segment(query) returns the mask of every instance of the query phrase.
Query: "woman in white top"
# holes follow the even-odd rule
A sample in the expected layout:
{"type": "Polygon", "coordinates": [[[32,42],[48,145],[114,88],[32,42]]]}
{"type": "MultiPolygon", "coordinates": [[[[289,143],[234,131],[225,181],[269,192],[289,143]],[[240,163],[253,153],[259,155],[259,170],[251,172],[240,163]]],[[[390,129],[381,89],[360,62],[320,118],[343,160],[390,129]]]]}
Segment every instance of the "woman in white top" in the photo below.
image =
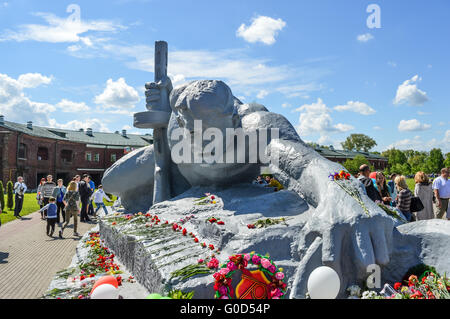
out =
{"type": "Polygon", "coordinates": [[[414,196],[419,197],[424,207],[424,209],[415,213],[416,217],[416,220],[425,220],[434,218],[433,205],[433,192],[431,183],[430,183],[427,175],[424,172],[420,171],[415,174],[415,183],[414,196]]]}

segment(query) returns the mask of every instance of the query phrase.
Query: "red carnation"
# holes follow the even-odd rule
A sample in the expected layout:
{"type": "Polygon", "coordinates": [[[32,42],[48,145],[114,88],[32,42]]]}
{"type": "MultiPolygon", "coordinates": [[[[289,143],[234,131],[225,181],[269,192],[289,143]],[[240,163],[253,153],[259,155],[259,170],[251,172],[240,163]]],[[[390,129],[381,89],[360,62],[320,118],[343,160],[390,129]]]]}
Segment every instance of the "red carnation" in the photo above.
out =
{"type": "Polygon", "coordinates": [[[224,222],[222,221],[218,221],[217,224],[220,225],[224,225],[224,222]]]}
{"type": "Polygon", "coordinates": [[[187,232],[188,231],[184,228],[182,232],[183,236],[186,236],[187,232]]]}
{"type": "Polygon", "coordinates": [[[214,245],[213,244],[209,244],[209,248],[212,250],[214,250],[214,245]]]}
{"type": "Polygon", "coordinates": [[[210,221],[208,222],[213,223],[217,221],[217,219],[216,218],[212,218],[208,220],[210,221]]]}
{"type": "Polygon", "coordinates": [[[246,226],[250,229],[254,229],[255,227],[255,225],[253,224],[249,224],[246,226]]]}
{"type": "Polygon", "coordinates": [[[395,290],[399,290],[401,288],[402,284],[398,282],[394,284],[394,288],[395,290]]]}
{"type": "Polygon", "coordinates": [[[197,243],[199,242],[198,238],[194,238],[194,242],[197,243]]]}
{"type": "Polygon", "coordinates": [[[213,195],[211,195],[211,199],[214,200],[215,198],[215,196],[213,195]]]}

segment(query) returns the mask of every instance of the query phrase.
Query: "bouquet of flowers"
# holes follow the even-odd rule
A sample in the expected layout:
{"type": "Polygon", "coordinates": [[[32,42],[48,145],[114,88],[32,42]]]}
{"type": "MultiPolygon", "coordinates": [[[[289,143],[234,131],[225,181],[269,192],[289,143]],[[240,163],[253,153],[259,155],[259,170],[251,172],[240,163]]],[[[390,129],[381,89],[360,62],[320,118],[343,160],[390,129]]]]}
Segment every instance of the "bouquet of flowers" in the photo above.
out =
{"type": "Polygon", "coordinates": [[[209,193],[205,193],[205,196],[204,196],[200,198],[195,200],[194,203],[196,205],[202,205],[215,204],[217,203],[215,195],[209,193]]]}
{"type": "Polygon", "coordinates": [[[335,172],[328,175],[329,179],[334,182],[357,201],[361,206],[364,210],[366,214],[370,217],[369,211],[367,207],[365,205],[361,197],[361,195],[358,189],[353,186],[350,182],[350,179],[351,175],[347,172],[346,172],[342,170],[339,173],[335,172]]]}

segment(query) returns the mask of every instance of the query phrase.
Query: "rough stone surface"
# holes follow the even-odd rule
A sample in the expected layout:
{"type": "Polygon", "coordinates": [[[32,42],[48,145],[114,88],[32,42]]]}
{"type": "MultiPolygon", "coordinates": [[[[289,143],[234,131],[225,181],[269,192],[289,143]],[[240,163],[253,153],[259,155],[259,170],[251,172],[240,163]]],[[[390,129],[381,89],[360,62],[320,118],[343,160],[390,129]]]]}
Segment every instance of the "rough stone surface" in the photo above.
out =
{"type": "Polygon", "coordinates": [[[120,196],[121,203],[129,212],[135,212],[148,209],[151,206],[153,197],[153,180],[154,162],[153,145],[147,147],[141,148],[131,152],[117,161],[109,168],[105,171],[102,183],[105,192],[114,194],[120,196]]]}
{"type": "Polygon", "coordinates": [[[450,274],[450,255],[448,247],[450,240],[450,224],[448,221],[439,219],[432,219],[405,224],[398,227],[394,234],[394,239],[395,243],[391,261],[383,270],[382,274],[385,281],[392,282],[400,280],[409,268],[421,263],[435,267],[440,274],[450,274]]]}
{"type": "MultiPolygon", "coordinates": [[[[330,266],[339,273],[341,280],[341,297],[350,283],[360,283],[368,276],[367,266],[374,264],[384,266],[390,263],[395,245],[400,241],[395,229],[400,223],[391,218],[365,195],[361,194],[362,206],[336,183],[329,181],[328,174],[344,169],[340,164],[334,163],[321,156],[303,142],[290,122],[281,115],[269,112],[259,104],[243,105],[234,97],[226,84],[220,81],[195,81],[171,91],[170,100],[172,114],[168,128],[169,148],[173,147],[180,140],[173,140],[171,132],[179,128],[187,129],[188,139],[193,134],[194,120],[203,120],[202,129],[215,128],[223,132],[228,128],[241,128],[245,131],[267,129],[279,129],[279,137],[270,139],[265,154],[271,158],[269,167],[274,176],[285,186],[286,190],[276,194],[270,193],[263,194],[253,187],[240,185],[256,175],[262,163],[241,163],[208,164],[184,163],[171,166],[181,178],[171,178],[171,188],[178,188],[172,199],[153,206],[151,210],[162,214],[162,218],[177,217],[195,212],[205,218],[209,214],[221,218],[226,224],[223,230],[200,221],[197,225],[192,222],[193,229],[207,240],[216,243],[227,255],[250,250],[270,253],[278,264],[284,265],[289,279],[290,298],[303,298],[306,291],[305,281],[313,269],[322,265],[330,266]],[[268,229],[251,231],[246,228],[246,224],[266,214],[291,217],[289,227],[274,226],[268,229]],[[203,192],[216,192],[221,200],[220,206],[198,208],[193,206],[193,198],[201,196],[203,192]]],[[[122,164],[110,169],[106,175],[118,176],[129,187],[134,184],[134,175],[149,183],[153,180],[153,168],[145,171],[144,167],[152,167],[150,163],[139,164],[137,168],[135,158],[123,159],[122,164]]],[[[152,258],[147,256],[140,264],[146,274],[154,272],[150,285],[167,283],[167,277],[176,268],[181,268],[178,264],[172,266],[158,263],[152,263],[152,258]]],[[[179,285],[195,288],[198,296],[203,296],[200,288],[207,284],[206,280],[195,279],[179,285]]],[[[122,244],[120,249],[130,262],[135,259],[135,246],[122,244]]],[[[357,193],[361,188],[361,183],[352,177],[348,183],[357,193]]],[[[193,256],[186,263],[191,263],[199,257],[195,250],[189,251],[193,256]]],[[[137,211],[127,200],[122,204],[131,211],[137,211]]],[[[181,257],[187,255],[185,251],[178,253],[181,257]]],[[[202,156],[211,156],[203,150],[202,156]]],[[[152,162],[150,155],[144,158],[152,162]]],[[[110,237],[111,245],[114,237],[110,237]]]]}

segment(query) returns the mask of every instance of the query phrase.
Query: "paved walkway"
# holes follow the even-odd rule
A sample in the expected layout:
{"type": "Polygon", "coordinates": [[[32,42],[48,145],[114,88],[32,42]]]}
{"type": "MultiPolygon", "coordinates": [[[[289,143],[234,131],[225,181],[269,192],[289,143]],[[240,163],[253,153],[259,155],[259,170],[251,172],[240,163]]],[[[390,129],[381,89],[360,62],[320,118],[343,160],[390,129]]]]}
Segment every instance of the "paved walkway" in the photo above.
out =
{"type": "MultiPolygon", "coordinates": [[[[45,234],[46,226],[46,221],[40,220],[40,214],[34,213],[29,215],[25,216],[23,220],[12,221],[0,227],[0,299],[10,299],[14,298],[27,299],[39,298],[45,293],[53,277],[57,272],[66,268],[69,266],[76,251],[76,247],[81,237],[73,237],[73,225],[69,225],[64,232],[65,239],[58,239],[58,234],[59,226],[55,227],[55,238],[50,238],[45,234]]],[[[96,225],[92,223],[90,224],[78,222],[78,233],[81,235],[96,225]]]]}

